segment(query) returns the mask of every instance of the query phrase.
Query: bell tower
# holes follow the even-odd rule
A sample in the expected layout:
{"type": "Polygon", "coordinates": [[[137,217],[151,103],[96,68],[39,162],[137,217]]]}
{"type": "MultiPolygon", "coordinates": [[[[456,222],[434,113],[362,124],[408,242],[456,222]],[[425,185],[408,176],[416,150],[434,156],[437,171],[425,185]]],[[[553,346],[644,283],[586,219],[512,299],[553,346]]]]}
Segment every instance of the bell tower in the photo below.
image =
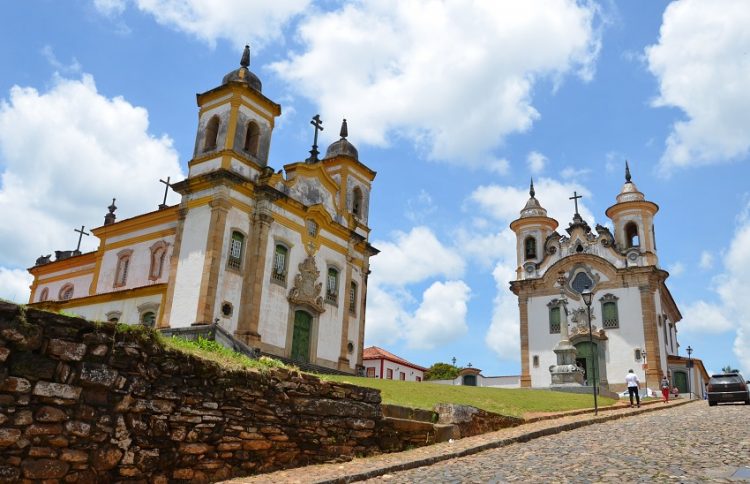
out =
{"type": "Polygon", "coordinates": [[[543,208],[535,197],[533,178],[530,183],[530,197],[525,206],[520,213],[520,217],[512,222],[509,227],[515,232],[517,239],[517,280],[538,277],[537,270],[538,263],[544,258],[544,245],[547,237],[553,233],[558,226],[558,222],[547,216],[547,211],[543,208]]]}
{"type": "Polygon", "coordinates": [[[658,211],[658,205],[645,199],[644,194],[639,191],[632,179],[628,164],[626,161],[625,174],[625,183],[616,198],[617,203],[608,208],[605,213],[613,222],[616,247],[627,257],[628,265],[657,265],[658,261],[656,250],[654,222],[654,216],[658,211]]]}
{"type": "Polygon", "coordinates": [[[189,163],[189,177],[223,168],[250,178],[268,164],[268,156],[275,119],[281,112],[280,106],[263,95],[261,80],[249,70],[250,58],[250,46],[245,46],[239,67],[224,76],[221,85],[201,94],[197,94],[197,102],[199,109],[199,118],[193,158],[189,163]]]}

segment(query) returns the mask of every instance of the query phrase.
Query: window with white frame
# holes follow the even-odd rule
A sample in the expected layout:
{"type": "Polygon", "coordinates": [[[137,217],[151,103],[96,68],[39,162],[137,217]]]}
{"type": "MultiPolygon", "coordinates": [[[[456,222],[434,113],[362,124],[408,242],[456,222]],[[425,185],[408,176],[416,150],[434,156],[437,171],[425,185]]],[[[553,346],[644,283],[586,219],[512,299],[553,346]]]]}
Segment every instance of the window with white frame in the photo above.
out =
{"type": "Polygon", "coordinates": [[[116,268],[116,273],[114,283],[114,287],[122,287],[126,285],[130,267],[133,250],[127,249],[118,253],[118,260],[116,268]]]}
{"type": "Polygon", "coordinates": [[[274,253],[273,268],[271,278],[274,282],[285,283],[287,275],[288,256],[289,250],[284,244],[276,244],[274,253]]]}
{"type": "Polygon", "coordinates": [[[612,329],[619,328],[618,298],[609,293],[600,298],[602,317],[602,325],[604,329],[612,329]]]}
{"type": "Polygon", "coordinates": [[[333,267],[329,267],[327,272],[326,287],[325,301],[332,304],[337,304],[337,300],[339,279],[339,270],[333,267]]]}
{"type": "Polygon", "coordinates": [[[240,270],[242,262],[243,253],[245,238],[243,234],[237,231],[233,231],[231,236],[227,264],[228,269],[240,270]]]}
{"type": "Polygon", "coordinates": [[[353,315],[357,314],[356,313],[357,297],[357,283],[351,280],[349,291],[349,313],[353,315]]]}

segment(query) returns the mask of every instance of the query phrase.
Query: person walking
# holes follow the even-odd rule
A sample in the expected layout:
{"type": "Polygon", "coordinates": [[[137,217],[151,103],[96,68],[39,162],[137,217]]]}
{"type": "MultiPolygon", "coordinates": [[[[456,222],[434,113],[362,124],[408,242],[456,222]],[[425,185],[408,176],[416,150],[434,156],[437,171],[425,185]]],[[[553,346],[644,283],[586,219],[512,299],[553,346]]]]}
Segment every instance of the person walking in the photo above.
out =
{"type": "Polygon", "coordinates": [[[631,368],[625,378],[626,383],[628,390],[630,402],[630,407],[633,408],[633,396],[635,395],[636,404],[638,408],[640,407],[639,386],[640,382],[637,376],[631,368]]]}
{"type": "Polygon", "coordinates": [[[662,379],[660,384],[664,403],[667,403],[669,400],[670,387],[670,383],[667,377],[667,375],[664,375],[662,379]]]}

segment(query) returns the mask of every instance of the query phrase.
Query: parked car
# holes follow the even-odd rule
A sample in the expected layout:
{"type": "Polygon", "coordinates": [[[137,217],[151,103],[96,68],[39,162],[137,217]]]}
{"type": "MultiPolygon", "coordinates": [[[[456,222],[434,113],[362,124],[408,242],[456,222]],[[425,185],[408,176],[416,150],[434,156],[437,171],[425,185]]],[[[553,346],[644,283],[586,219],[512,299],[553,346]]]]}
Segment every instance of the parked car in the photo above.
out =
{"type": "Polygon", "coordinates": [[[750,381],[746,381],[740,373],[726,373],[724,374],[717,374],[710,377],[707,388],[707,398],[710,406],[714,406],[720,402],[743,402],[750,406],[750,388],[749,390],[750,381]]]}

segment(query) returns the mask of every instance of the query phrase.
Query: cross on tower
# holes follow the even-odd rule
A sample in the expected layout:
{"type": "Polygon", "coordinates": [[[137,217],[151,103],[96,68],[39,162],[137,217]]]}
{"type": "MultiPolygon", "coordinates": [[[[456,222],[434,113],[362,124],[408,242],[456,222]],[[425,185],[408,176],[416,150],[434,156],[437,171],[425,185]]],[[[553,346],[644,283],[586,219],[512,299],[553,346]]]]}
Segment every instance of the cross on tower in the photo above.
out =
{"type": "Polygon", "coordinates": [[[578,195],[576,191],[574,191],[574,195],[573,197],[569,197],[569,199],[574,200],[575,208],[575,215],[579,215],[578,208],[578,202],[577,204],[578,199],[582,198],[582,195],[578,195]]]}
{"type": "Polygon", "coordinates": [[[159,205],[159,210],[165,209],[169,207],[166,203],[167,195],[168,195],[168,191],[172,186],[170,183],[170,177],[167,177],[167,180],[165,181],[161,179],[158,181],[165,184],[165,190],[164,194],[163,203],[159,205]]]}
{"type": "Polygon", "coordinates": [[[310,122],[314,127],[314,141],[312,147],[310,151],[311,156],[306,160],[309,163],[311,163],[319,161],[318,156],[319,152],[317,148],[318,132],[323,130],[322,121],[319,114],[316,114],[310,122]]]}
{"type": "Polygon", "coordinates": [[[74,229],[75,232],[79,233],[79,237],[77,247],[75,252],[80,254],[80,246],[82,239],[83,235],[87,235],[86,236],[90,235],[90,234],[84,231],[85,226],[83,225],[82,224],[81,229],[74,229]]]}

